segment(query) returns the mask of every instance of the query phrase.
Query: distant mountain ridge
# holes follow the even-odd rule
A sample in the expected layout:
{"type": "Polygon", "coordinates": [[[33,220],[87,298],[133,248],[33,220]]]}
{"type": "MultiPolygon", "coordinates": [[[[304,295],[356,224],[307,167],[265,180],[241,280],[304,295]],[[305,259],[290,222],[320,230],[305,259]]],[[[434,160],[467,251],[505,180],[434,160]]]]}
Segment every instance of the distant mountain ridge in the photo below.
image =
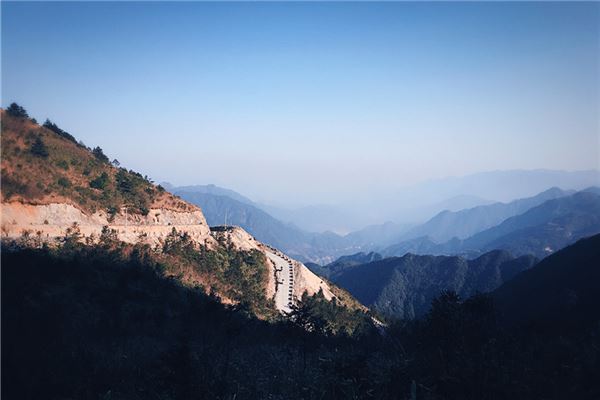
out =
{"type": "Polygon", "coordinates": [[[508,218],[522,213],[548,200],[566,196],[575,192],[567,191],[554,187],[532,197],[514,200],[508,203],[495,203],[457,211],[442,211],[427,222],[410,230],[403,236],[407,239],[428,236],[434,241],[442,243],[456,237],[460,239],[465,239],[475,234],[499,224],[508,218]]]}
{"type": "Polygon", "coordinates": [[[420,254],[463,254],[473,256],[494,249],[505,249],[517,254],[533,254],[540,258],[548,255],[570,244],[583,237],[589,236],[600,232],[600,195],[594,193],[598,188],[590,188],[570,195],[548,200],[532,208],[521,214],[509,218],[497,225],[474,235],[464,240],[455,239],[442,243],[437,243],[426,236],[405,241],[389,247],[382,251],[383,256],[401,255],[411,251],[420,254]]]}
{"type": "Polygon", "coordinates": [[[227,196],[203,192],[180,191],[176,188],[174,193],[185,200],[202,208],[210,226],[227,224],[240,226],[261,241],[271,245],[302,261],[310,261],[320,263],[331,262],[336,257],[356,250],[346,246],[343,237],[332,233],[314,233],[306,232],[292,225],[283,223],[256,206],[238,201],[227,196]]]}
{"type": "Polygon", "coordinates": [[[515,258],[505,251],[494,250],[472,260],[456,256],[425,256],[409,254],[401,257],[393,257],[341,269],[331,274],[329,279],[346,289],[364,304],[373,308],[384,315],[410,319],[422,316],[428,311],[432,300],[445,290],[454,290],[464,299],[478,292],[488,292],[498,287],[520,272],[532,267],[538,260],[532,256],[524,256],[515,258]]]}
{"type": "Polygon", "coordinates": [[[233,190],[217,186],[213,184],[201,185],[196,185],[180,186],[176,187],[168,183],[161,184],[172,191],[180,193],[196,193],[209,194],[219,196],[225,196],[245,204],[257,206],[254,202],[248,198],[233,190]]]}

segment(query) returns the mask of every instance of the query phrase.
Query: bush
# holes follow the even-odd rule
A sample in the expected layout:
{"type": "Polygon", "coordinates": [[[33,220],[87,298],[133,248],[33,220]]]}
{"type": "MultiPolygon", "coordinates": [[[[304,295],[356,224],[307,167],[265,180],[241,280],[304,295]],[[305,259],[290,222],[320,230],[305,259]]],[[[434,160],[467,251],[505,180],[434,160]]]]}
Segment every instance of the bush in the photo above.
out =
{"type": "Polygon", "coordinates": [[[57,166],[65,170],[67,170],[69,169],[69,165],[65,160],[61,160],[56,163],[57,166]]]}
{"type": "Polygon", "coordinates": [[[44,158],[47,158],[49,154],[46,146],[40,137],[38,136],[35,140],[31,147],[30,151],[33,155],[44,158]]]}
{"type": "Polygon", "coordinates": [[[104,190],[108,184],[109,178],[108,174],[104,171],[102,174],[90,182],[90,187],[101,190],[104,190]]]}
{"type": "Polygon", "coordinates": [[[134,183],[129,175],[125,169],[119,169],[116,175],[117,188],[121,193],[126,194],[131,194],[134,190],[134,183]]]}
{"type": "Polygon", "coordinates": [[[16,103],[13,102],[6,110],[7,114],[11,116],[18,118],[27,118],[29,117],[27,111],[21,106],[16,103]]]}
{"type": "Polygon", "coordinates": [[[46,128],[52,131],[62,137],[75,143],[77,143],[76,139],[70,134],[67,132],[58,127],[58,126],[48,119],[47,118],[43,125],[46,128]]]}
{"type": "Polygon", "coordinates": [[[93,155],[99,160],[103,162],[107,163],[109,162],[109,158],[104,154],[102,149],[99,147],[95,147],[92,151],[93,155]]]}
{"type": "Polygon", "coordinates": [[[65,188],[67,188],[71,186],[71,182],[66,178],[64,177],[60,177],[57,182],[59,185],[65,188]]]}

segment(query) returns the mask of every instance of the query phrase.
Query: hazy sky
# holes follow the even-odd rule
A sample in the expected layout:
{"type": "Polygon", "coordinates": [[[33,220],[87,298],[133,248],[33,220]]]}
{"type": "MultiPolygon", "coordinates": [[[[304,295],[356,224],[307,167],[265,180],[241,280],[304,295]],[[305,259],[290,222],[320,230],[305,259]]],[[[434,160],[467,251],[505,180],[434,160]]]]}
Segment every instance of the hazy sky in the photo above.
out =
{"type": "Polygon", "coordinates": [[[600,3],[181,3],[2,3],[2,107],[16,100],[40,121],[48,117],[90,146],[100,145],[110,157],[159,181],[166,180],[179,185],[213,183],[232,188],[261,201],[307,203],[335,202],[366,190],[376,192],[426,179],[488,170],[525,168],[582,169],[599,168],[600,3]]]}

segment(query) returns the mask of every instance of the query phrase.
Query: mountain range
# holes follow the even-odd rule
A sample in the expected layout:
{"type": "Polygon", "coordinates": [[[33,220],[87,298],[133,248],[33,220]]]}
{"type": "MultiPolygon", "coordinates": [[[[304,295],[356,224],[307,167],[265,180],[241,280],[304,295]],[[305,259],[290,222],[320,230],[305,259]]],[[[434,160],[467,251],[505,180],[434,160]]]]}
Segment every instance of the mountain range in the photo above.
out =
{"type": "MultiPolygon", "coordinates": [[[[580,239],[600,232],[600,196],[597,188],[590,188],[577,193],[548,200],[520,214],[506,219],[499,224],[462,240],[455,238],[439,244],[427,236],[400,242],[381,251],[384,256],[401,255],[408,253],[427,254],[462,254],[473,256],[494,249],[505,249],[517,254],[532,254],[541,258],[580,239]]],[[[551,191],[556,194],[561,192],[555,190],[551,191]]]]}
{"type": "MultiPolygon", "coordinates": [[[[583,236],[597,232],[597,209],[592,207],[580,210],[580,221],[574,221],[575,214],[567,212],[567,208],[577,208],[578,204],[564,205],[559,212],[561,217],[552,212],[552,203],[546,208],[538,209],[538,219],[546,214],[545,227],[539,226],[536,233],[527,234],[528,240],[520,239],[516,231],[527,226],[530,231],[534,229],[534,220],[530,220],[530,214],[518,217],[528,211],[549,201],[573,196],[576,192],[552,187],[532,197],[519,199],[504,203],[497,202],[456,211],[442,211],[421,225],[413,226],[390,222],[380,225],[369,226],[342,236],[331,232],[308,232],[290,223],[285,223],[266,212],[261,205],[236,192],[213,185],[200,185],[181,187],[170,187],[177,195],[202,208],[210,225],[228,224],[241,226],[260,240],[281,249],[303,261],[325,265],[342,256],[362,252],[376,251],[385,256],[403,255],[407,253],[449,255],[454,254],[474,257],[495,248],[505,248],[517,255],[528,253],[543,257],[583,236]],[[501,228],[496,227],[514,216],[518,222],[508,222],[501,228]],[[498,236],[499,228],[507,235],[503,239],[498,236]],[[587,212],[587,221],[582,215],[587,212]]],[[[590,194],[594,189],[587,189],[590,194]]]]}
{"type": "Polygon", "coordinates": [[[452,290],[465,298],[480,292],[488,292],[495,289],[518,273],[532,267],[538,260],[532,256],[523,256],[515,258],[505,251],[494,250],[472,260],[457,256],[437,256],[408,254],[401,257],[391,257],[357,265],[348,264],[344,266],[333,265],[332,272],[328,274],[329,279],[346,289],[364,304],[387,317],[410,319],[423,316],[429,309],[432,300],[445,290],[452,290]]]}

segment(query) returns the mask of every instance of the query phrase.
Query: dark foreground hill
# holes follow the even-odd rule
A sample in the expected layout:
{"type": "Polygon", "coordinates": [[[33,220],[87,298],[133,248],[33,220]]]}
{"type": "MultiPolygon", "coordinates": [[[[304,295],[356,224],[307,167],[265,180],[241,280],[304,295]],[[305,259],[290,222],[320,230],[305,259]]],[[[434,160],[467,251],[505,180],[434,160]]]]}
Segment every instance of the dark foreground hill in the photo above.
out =
{"type": "MultiPolygon", "coordinates": [[[[248,399],[261,398],[280,399],[355,398],[404,399],[415,398],[431,400],[452,399],[595,399],[599,394],[600,343],[597,328],[579,324],[576,330],[563,330],[562,319],[550,314],[544,329],[538,330],[526,325],[514,330],[499,324],[491,299],[480,296],[463,301],[453,293],[444,293],[433,301],[431,311],[420,321],[392,323],[381,336],[366,326],[351,337],[331,333],[326,322],[342,311],[316,296],[303,302],[289,322],[267,322],[256,319],[241,305],[229,308],[200,290],[185,287],[161,274],[161,266],[134,250],[118,253],[97,248],[73,248],[59,252],[44,249],[7,251],[4,246],[2,256],[2,398],[7,400],[60,399],[248,399]]],[[[535,300],[536,291],[514,292],[515,303],[535,300]]],[[[580,262],[598,261],[583,257],[580,262]]]]}
{"type": "Polygon", "coordinates": [[[555,254],[546,258],[529,270],[521,273],[493,292],[493,298],[505,319],[514,322],[536,321],[541,324],[552,324],[559,319],[565,326],[598,324],[600,317],[600,234],[589,238],[583,239],[555,254]]]}

